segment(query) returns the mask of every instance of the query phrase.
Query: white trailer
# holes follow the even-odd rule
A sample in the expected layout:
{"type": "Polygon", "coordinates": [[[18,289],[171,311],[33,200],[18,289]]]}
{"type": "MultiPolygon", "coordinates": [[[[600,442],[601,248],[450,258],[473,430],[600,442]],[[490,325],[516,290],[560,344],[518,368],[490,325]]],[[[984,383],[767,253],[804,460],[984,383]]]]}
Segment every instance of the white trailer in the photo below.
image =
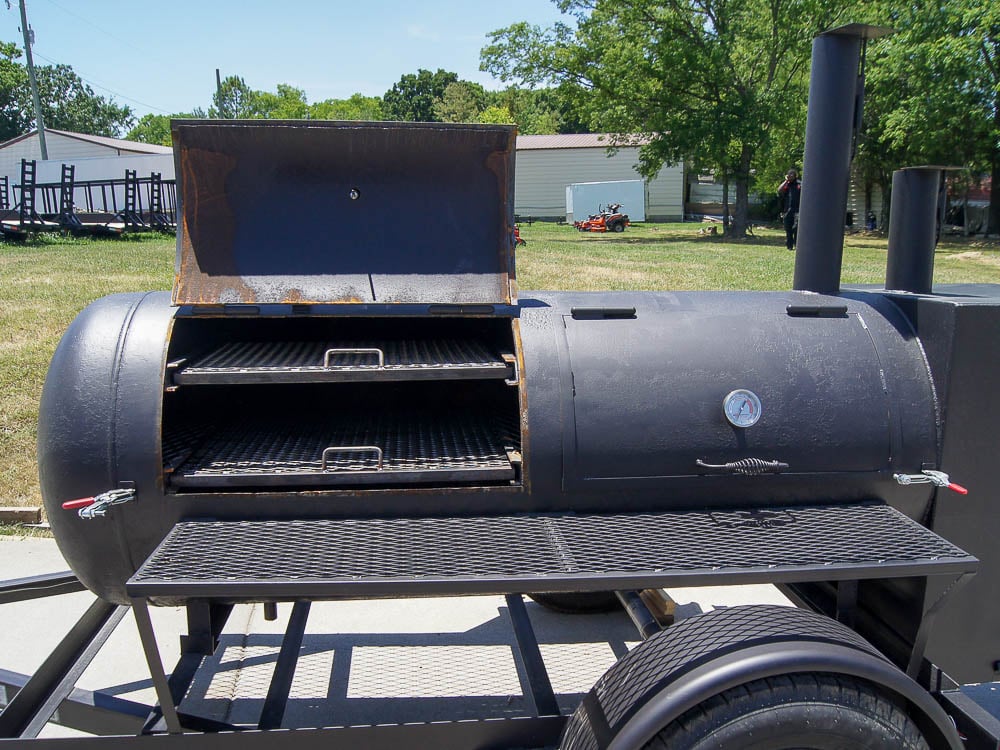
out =
{"type": "Polygon", "coordinates": [[[590,215],[598,213],[602,207],[606,207],[610,203],[619,203],[623,213],[627,214],[632,222],[645,221],[646,197],[646,186],[644,180],[626,180],[620,181],[591,182],[570,184],[566,188],[566,222],[570,223],[586,219],[590,215]]]}

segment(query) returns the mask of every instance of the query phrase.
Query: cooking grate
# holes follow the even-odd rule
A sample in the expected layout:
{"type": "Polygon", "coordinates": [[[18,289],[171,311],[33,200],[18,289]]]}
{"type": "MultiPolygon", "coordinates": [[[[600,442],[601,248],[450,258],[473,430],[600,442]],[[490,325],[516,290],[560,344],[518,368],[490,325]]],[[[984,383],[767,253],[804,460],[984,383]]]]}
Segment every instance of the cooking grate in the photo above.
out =
{"type": "Polygon", "coordinates": [[[970,572],[977,567],[976,559],[890,507],[876,503],[710,512],[698,511],[622,514],[571,514],[473,517],[211,522],[179,522],[129,583],[129,594],[147,596],[204,596],[243,599],[286,597],[379,596],[625,589],[673,585],[719,585],[731,583],[853,579],[970,572]]]}
{"type": "Polygon", "coordinates": [[[499,354],[490,351],[478,341],[458,338],[436,338],[432,339],[380,340],[229,342],[186,366],[180,366],[174,376],[174,381],[181,385],[275,382],[319,382],[352,380],[461,379],[506,378],[513,376],[512,368],[499,354]]]}
{"type": "Polygon", "coordinates": [[[342,413],[337,415],[315,415],[310,419],[268,416],[250,417],[212,429],[188,460],[173,473],[170,482],[179,487],[268,486],[312,486],[438,482],[500,481],[516,478],[505,448],[517,446],[516,433],[501,417],[462,413],[449,415],[391,411],[381,414],[342,413]]]}

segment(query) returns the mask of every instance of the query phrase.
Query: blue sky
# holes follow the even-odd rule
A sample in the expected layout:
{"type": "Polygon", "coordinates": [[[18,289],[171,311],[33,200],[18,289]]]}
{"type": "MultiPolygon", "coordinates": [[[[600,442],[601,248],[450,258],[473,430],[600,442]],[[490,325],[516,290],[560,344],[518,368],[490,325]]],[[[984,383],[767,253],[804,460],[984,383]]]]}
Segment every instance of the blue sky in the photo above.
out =
{"type": "MultiPolygon", "coordinates": [[[[167,114],[210,106],[217,67],[223,75],[241,75],[252,88],[272,91],[279,82],[303,88],[310,102],[354,94],[381,95],[405,73],[443,68],[493,89],[502,85],[478,70],[479,54],[489,32],[521,20],[546,26],[563,17],[550,0],[356,0],[349,2],[338,0],[169,0],[154,3],[137,0],[26,0],[29,23],[35,33],[35,63],[41,65],[55,62],[68,64],[98,92],[132,108],[138,117],[149,112],[167,114]]],[[[17,0],[10,0],[10,10],[0,3],[0,38],[23,46],[17,0]]]]}

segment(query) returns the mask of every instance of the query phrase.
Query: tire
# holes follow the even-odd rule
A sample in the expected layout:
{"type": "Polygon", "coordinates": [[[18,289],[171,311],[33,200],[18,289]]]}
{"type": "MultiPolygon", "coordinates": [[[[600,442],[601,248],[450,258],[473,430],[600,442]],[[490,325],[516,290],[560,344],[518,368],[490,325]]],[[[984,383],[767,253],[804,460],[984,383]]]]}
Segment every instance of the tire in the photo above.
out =
{"type": "Polygon", "coordinates": [[[556,612],[570,614],[586,614],[610,612],[619,609],[621,605],[614,592],[570,592],[566,593],[536,593],[528,594],[529,598],[546,608],[556,612]]]}
{"type": "Polygon", "coordinates": [[[616,222],[611,227],[612,231],[616,233],[620,233],[624,231],[625,227],[623,222],[616,222]]]}
{"type": "Polygon", "coordinates": [[[712,748],[738,748],[742,750],[854,750],[929,750],[929,746],[914,722],[896,705],[864,681],[839,675],[806,673],[762,679],[725,691],[689,711],[663,729],[645,746],[644,750],[708,750],[712,748]]]}

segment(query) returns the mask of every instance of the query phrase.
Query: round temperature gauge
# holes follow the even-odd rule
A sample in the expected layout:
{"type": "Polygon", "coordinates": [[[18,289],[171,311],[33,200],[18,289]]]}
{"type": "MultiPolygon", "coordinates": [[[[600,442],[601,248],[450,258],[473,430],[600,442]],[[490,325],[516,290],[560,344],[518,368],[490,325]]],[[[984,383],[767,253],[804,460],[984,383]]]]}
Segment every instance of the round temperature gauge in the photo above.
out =
{"type": "Polygon", "coordinates": [[[748,428],[756,424],[761,415],[761,402],[758,396],[750,390],[744,389],[738,389],[731,392],[725,397],[723,407],[726,418],[733,426],[741,428],[748,428]]]}

